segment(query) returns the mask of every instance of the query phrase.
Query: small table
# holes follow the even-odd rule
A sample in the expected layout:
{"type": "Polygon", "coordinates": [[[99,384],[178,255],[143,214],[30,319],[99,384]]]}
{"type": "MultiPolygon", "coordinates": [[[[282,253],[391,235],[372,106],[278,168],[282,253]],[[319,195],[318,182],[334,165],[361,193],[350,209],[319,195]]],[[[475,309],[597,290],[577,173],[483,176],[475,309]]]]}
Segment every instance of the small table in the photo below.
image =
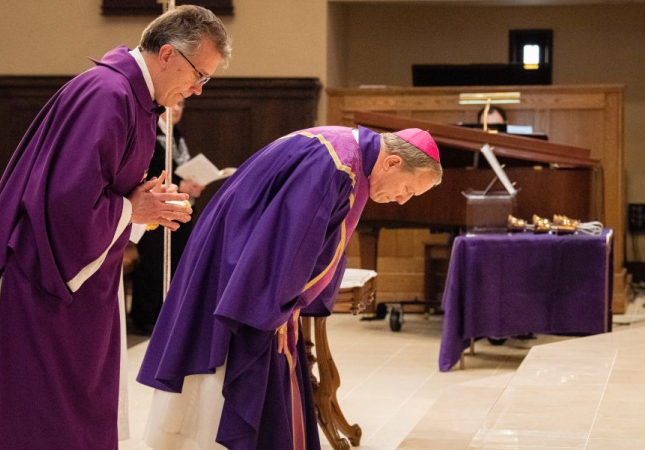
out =
{"type": "MultiPolygon", "coordinates": [[[[326,436],[332,447],[337,450],[348,450],[351,446],[359,446],[363,430],[356,424],[350,425],[343,414],[337,399],[336,393],[340,385],[340,377],[329,347],[326,328],[326,317],[314,317],[314,327],[316,354],[313,353],[314,344],[312,338],[311,317],[302,317],[302,326],[314,395],[318,423],[326,436]],[[316,379],[312,372],[314,363],[318,363],[320,380],[316,379]],[[342,437],[340,433],[344,434],[348,439],[342,437]]],[[[376,289],[376,272],[369,270],[347,269],[344,274],[336,304],[335,311],[346,310],[355,315],[364,310],[368,304],[374,300],[376,289]]]]}
{"type": "Polygon", "coordinates": [[[440,371],[448,371],[461,359],[462,353],[474,339],[485,337],[504,337],[530,333],[547,334],[588,335],[611,331],[612,262],[613,230],[605,229],[601,235],[591,236],[580,234],[560,236],[530,233],[469,235],[457,237],[454,242],[443,299],[444,321],[439,361],[440,371]]]}

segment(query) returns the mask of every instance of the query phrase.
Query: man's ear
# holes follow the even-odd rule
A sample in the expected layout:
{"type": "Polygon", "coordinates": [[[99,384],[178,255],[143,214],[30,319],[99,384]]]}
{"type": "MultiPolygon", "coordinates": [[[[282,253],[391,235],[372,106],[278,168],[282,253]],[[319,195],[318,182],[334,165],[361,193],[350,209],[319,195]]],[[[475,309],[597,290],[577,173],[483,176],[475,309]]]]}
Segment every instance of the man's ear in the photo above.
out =
{"type": "Polygon", "coordinates": [[[172,46],[169,44],[164,44],[159,50],[157,57],[158,60],[160,64],[164,69],[169,62],[169,60],[172,55],[174,50],[172,46]]]}
{"type": "Polygon", "coordinates": [[[388,155],[384,160],[384,169],[387,170],[402,165],[402,160],[400,156],[396,155],[388,155]]]}

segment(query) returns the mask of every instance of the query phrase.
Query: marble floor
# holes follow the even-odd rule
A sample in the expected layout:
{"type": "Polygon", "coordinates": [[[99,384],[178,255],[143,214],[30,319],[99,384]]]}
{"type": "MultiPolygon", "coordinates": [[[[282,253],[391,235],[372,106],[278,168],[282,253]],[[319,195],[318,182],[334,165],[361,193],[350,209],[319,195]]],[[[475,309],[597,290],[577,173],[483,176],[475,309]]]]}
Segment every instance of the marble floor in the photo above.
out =
{"type": "Polygon", "coordinates": [[[641,326],[608,334],[587,337],[533,347],[515,373],[455,385],[448,388],[398,448],[404,450],[438,449],[535,450],[645,450],[645,328],[641,326]]]}
{"type": "MultiPolygon", "coordinates": [[[[589,345],[582,344],[579,357],[567,360],[565,365],[582,367],[583,378],[569,381],[578,387],[579,396],[559,395],[554,385],[566,378],[562,372],[549,372],[550,367],[540,367],[548,347],[564,346],[579,340],[545,336],[532,340],[509,339],[504,346],[493,346],[484,341],[477,342],[477,355],[466,357],[467,369],[440,373],[437,366],[441,332],[441,316],[407,315],[401,332],[391,332],[387,322],[360,322],[357,317],[337,314],[327,320],[330,345],[341,376],[341,386],[338,393],[339,402],[348,420],[361,426],[363,433],[360,449],[384,450],[405,449],[528,449],[598,449],[619,450],[624,447],[603,447],[598,440],[592,446],[580,447],[580,434],[590,420],[602,417],[605,409],[593,408],[593,413],[577,414],[569,405],[574,401],[586,406],[596,401],[590,397],[603,391],[602,382],[607,389],[608,367],[614,354],[608,347],[618,333],[593,338],[589,345]],[[533,405],[553,413],[546,422],[561,424],[560,432],[571,437],[577,446],[569,447],[544,446],[541,438],[529,433],[525,436],[526,447],[509,446],[508,442],[496,440],[513,421],[529,420],[533,405]],[[502,393],[511,385],[522,399],[522,389],[539,381],[545,381],[534,402],[500,401],[502,393]],[[520,371],[516,373],[531,348],[541,344],[551,344],[534,351],[520,371]],[[508,416],[503,414],[510,405],[517,405],[518,411],[508,416]],[[439,439],[431,446],[425,439],[429,437],[439,439]],[[456,428],[462,436],[450,435],[456,428]]],[[[142,439],[153,390],[134,382],[136,374],[147,345],[147,340],[131,346],[128,352],[130,419],[130,440],[120,442],[119,450],[148,450],[142,439]]],[[[611,424],[621,425],[620,430],[640,427],[645,438],[645,422],[626,422],[610,414],[601,422],[605,428],[597,428],[598,437],[611,436],[611,424]]],[[[633,406],[629,404],[627,388],[617,387],[612,402],[622,404],[630,411],[640,408],[645,413],[645,398],[633,406]]],[[[626,368],[616,375],[632,382],[631,388],[645,387],[645,377],[626,368]]],[[[641,329],[645,340],[645,322],[624,321],[616,330],[641,329]]],[[[641,304],[634,306],[633,315],[641,314],[641,304]]],[[[321,432],[324,449],[331,449],[321,432]]],[[[624,449],[645,449],[644,443],[641,447],[628,446],[624,449]]],[[[640,347],[634,345],[631,351],[640,353],[640,347]]]]}

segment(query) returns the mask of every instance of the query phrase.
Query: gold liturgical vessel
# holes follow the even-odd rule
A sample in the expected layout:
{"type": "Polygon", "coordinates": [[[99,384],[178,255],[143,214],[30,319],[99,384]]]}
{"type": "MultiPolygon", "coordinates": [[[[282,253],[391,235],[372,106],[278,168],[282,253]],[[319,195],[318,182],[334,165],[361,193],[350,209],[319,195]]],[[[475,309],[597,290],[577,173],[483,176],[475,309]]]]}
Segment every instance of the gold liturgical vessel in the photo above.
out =
{"type": "Polygon", "coordinates": [[[532,220],[534,233],[547,233],[553,230],[549,219],[543,218],[533,214],[532,220]]]}
{"type": "Polygon", "coordinates": [[[529,226],[524,219],[517,218],[511,215],[508,215],[507,225],[508,231],[515,232],[520,231],[518,232],[523,232],[527,230],[529,226]]]}
{"type": "Polygon", "coordinates": [[[554,215],[553,219],[553,223],[557,226],[557,230],[558,234],[562,234],[573,233],[577,230],[580,224],[580,221],[568,218],[567,216],[559,215],[554,215]]]}
{"type": "Polygon", "coordinates": [[[545,218],[533,215],[531,225],[527,221],[508,214],[507,223],[507,228],[509,232],[517,232],[532,231],[538,233],[573,234],[577,232],[590,235],[598,235],[602,233],[603,229],[603,224],[597,221],[591,222],[580,222],[579,220],[571,219],[563,215],[554,215],[552,222],[545,218]]]}

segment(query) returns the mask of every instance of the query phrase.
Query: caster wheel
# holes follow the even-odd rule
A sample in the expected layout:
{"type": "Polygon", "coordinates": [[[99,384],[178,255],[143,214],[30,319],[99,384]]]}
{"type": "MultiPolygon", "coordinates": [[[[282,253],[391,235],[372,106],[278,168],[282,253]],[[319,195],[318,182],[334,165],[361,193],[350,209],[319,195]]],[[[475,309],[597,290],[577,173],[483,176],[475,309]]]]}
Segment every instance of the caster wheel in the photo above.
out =
{"type": "Polygon", "coordinates": [[[495,346],[499,346],[504,345],[507,340],[507,338],[497,338],[489,337],[488,340],[491,345],[495,346]]]}
{"type": "Polygon", "coordinates": [[[399,309],[393,308],[390,313],[390,327],[392,331],[397,332],[401,330],[402,326],[402,313],[399,309]]]}

